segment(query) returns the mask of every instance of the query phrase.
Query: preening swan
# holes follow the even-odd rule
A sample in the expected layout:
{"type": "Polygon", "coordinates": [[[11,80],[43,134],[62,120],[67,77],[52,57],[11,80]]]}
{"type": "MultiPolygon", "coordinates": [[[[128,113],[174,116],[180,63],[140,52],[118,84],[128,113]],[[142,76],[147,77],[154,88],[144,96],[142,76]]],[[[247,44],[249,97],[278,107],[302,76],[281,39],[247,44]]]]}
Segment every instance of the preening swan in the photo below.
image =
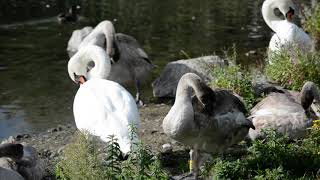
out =
{"type": "Polygon", "coordinates": [[[114,26],[111,22],[106,20],[99,23],[86,37],[82,38],[82,35],[86,35],[86,29],[79,30],[82,31],[81,35],[78,34],[73,34],[69,41],[69,43],[71,39],[83,39],[81,43],[77,43],[71,42],[68,46],[68,52],[71,56],[79,49],[88,45],[96,45],[102,48],[105,48],[108,55],[114,62],[112,65],[111,71],[108,77],[109,80],[115,81],[123,85],[126,85],[130,83],[134,83],[136,88],[136,101],[140,100],[141,85],[148,76],[151,71],[155,66],[153,65],[145,51],[142,48],[136,39],[131,36],[120,33],[115,34],[114,26]]]}
{"type": "Polygon", "coordinates": [[[125,90],[122,86],[115,82],[104,79],[109,76],[108,75],[110,71],[110,59],[102,48],[94,45],[89,45],[82,48],[69,60],[68,67],[69,77],[75,82],[82,82],[74,100],[73,110],[77,128],[82,131],[87,131],[92,134],[98,136],[104,141],[108,141],[108,136],[113,134],[117,138],[122,152],[127,154],[130,150],[132,144],[131,139],[132,137],[135,142],[138,137],[134,134],[132,135],[130,131],[130,125],[135,126],[139,126],[140,118],[136,103],[130,93],[125,90]],[[87,66],[93,61],[95,66],[91,69],[87,66]]]}
{"type": "Polygon", "coordinates": [[[191,171],[197,176],[200,164],[200,152],[221,152],[231,145],[236,143],[244,139],[248,132],[249,128],[254,128],[251,121],[247,120],[245,116],[246,111],[243,103],[238,98],[228,91],[224,90],[214,90],[207,86],[200,77],[193,73],[188,73],[182,76],[178,84],[176,95],[175,102],[163,121],[162,127],[167,135],[176,140],[191,148],[190,154],[190,158],[192,162],[192,166],[191,171]],[[192,92],[196,95],[192,98],[192,92]]]}
{"type": "Polygon", "coordinates": [[[265,0],[262,7],[262,14],[264,19],[266,23],[275,33],[272,37],[269,44],[269,51],[273,52],[278,51],[282,48],[287,48],[297,47],[304,51],[311,51],[312,47],[312,41],[308,34],[306,33],[300,28],[292,22],[292,17],[295,12],[295,6],[291,0],[265,0]],[[286,19],[283,20],[275,15],[274,11],[277,7],[286,19]]]}
{"type": "Polygon", "coordinates": [[[249,129],[249,137],[253,140],[262,135],[261,130],[264,129],[275,129],[277,132],[288,135],[291,138],[300,138],[304,136],[307,128],[312,125],[312,121],[317,118],[315,114],[310,107],[313,101],[318,107],[320,100],[319,93],[317,88],[315,84],[311,82],[304,83],[304,85],[300,93],[294,92],[290,92],[286,91],[283,93],[278,92],[270,94],[256,105],[251,111],[251,116],[248,118],[253,120],[252,121],[256,129],[254,130],[249,129]]]}

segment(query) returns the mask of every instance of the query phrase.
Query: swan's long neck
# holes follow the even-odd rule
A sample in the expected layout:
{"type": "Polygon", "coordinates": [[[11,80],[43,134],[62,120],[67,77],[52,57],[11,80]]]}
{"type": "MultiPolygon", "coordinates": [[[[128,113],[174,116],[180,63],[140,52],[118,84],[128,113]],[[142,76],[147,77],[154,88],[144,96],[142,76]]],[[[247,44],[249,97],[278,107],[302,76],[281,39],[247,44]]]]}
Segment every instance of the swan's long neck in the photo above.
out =
{"type": "Polygon", "coordinates": [[[104,33],[106,40],[106,53],[111,57],[112,57],[114,52],[113,52],[115,36],[115,30],[113,24],[109,21],[104,21],[100,23],[100,27],[102,32],[104,33]]]}
{"type": "Polygon", "coordinates": [[[281,18],[277,17],[274,13],[274,9],[277,8],[277,1],[275,0],[265,0],[262,6],[262,13],[264,20],[269,27],[275,32],[276,32],[276,28],[273,26],[272,21],[281,21],[281,18]]]}
{"type": "Polygon", "coordinates": [[[206,93],[206,88],[209,88],[202,80],[200,77],[192,73],[187,73],[181,77],[180,81],[179,81],[176,93],[176,101],[187,99],[191,99],[191,95],[190,88],[195,92],[195,94],[200,101],[201,101],[201,97],[206,93]]]}
{"type": "Polygon", "coordinates": [[[304,109],[308,109],[311,105],[313,101],[314,99],[315,101],[315,103],[319,104],[320,102],[320,96],[319,91],[316,85],[312,82],[306,82],[303,87],[301,91],[301,105],[302,105],[304,109]]]}
{"type": "Polygon", "coordinates": [[[111,65],[109,57],[107,57],[106,52],[100,47],[93,45],[89,45],[82,48],[69,60],[68,67],[69,76],[75,81],[74,76],[75,75],[81,76],[81,75],[86,77],[87,79],[96,78],[106,79],[108,76],[110,71],[111,65]],[[94,67],[90,70],[89,66],[90,62],[94,62],[94,67]]]}

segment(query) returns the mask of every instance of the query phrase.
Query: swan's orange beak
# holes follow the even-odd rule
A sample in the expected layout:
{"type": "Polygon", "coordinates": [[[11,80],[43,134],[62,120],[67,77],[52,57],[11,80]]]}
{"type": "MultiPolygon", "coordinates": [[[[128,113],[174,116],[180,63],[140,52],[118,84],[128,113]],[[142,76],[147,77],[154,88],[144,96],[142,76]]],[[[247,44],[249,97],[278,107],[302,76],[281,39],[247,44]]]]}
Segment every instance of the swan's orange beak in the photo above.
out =
{"type": "Polygon", "coordinates": [[[86,82],[86,78],[84,76],[80,76],[79,78],[79,82],[80,84],[84,84],[86,82]]]}

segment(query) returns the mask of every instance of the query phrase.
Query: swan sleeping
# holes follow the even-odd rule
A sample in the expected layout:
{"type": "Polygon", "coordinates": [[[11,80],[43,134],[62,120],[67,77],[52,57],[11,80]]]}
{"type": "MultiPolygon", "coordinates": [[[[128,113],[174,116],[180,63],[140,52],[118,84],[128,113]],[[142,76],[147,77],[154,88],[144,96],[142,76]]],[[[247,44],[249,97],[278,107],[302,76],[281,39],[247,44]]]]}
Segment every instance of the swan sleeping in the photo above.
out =
{"type": "Polygon", "coordinates": [[[262,136],[261,129],[275,129],[279,133],[286,134],[292,139],[296,138],[300,138],[304,136],[306,132],[306,129],[312,125],[312,121],[317,118],[314,111],[310,110],[310,107],[314,99],[315,100],[314,104],[318,107],[320,101],[319,92],[316,86],[313,82],[308,82],[304,84],[304,85],[300,93],[284,91],[283,93],[278,92],[270,94],[256,105],[251,111],[251,116],[248,118],[251,119],[253,123],[257,130],[249,130],[249,136],[252,140],[262,136]]]}
{"type": "Polygon", "coordinates": [[[265,23],[276,33],[272,37],[269,44],[269,52],[276,52],[283,48],[289,49],[293,47],[297,47],[305,52],[312,50],[312,41],[308,34],[303,31],[304,30],[300,28],[292,22],[293,16],[295,12],[295,6],[291,0],[265,0],[262,7],[262,13],[265,23]],[[278,8],[285,18],[285,21],[275,15],[274,10],[278,8]]]}
{"type": "MultiPolygon", "coordinates": [[[[68,44],[68,52],[71,56],[79,49],[88,45],[96,45],[102,48],[105,48],[108,55],[114,63],[112,65],[111,71],[107,79],[117,82],[124,85],[126,84],[133,83],[135,84],[136,92],[136,101],[142,103],[140,100],[141,85],[143,81],[147,78],[151,70],[155,68],[145,51],[142,48],[136,39],[131,36],[120,33],[115,34],[115,30],[113,24],[109,21],[106,20],[101,22],[87,35],[86,29],[90,28],[80,30],[85,37],[80,36],[82,41],[80,44],[71,42],[72,43],[68,44]],[[69,49],[73,49],[71,52],[69,49]]],[[[73,34],[70,39],[79,39],[79,37],[75,38],[78,34],[73,34]]]]}
{"type": "Polygon", "coordinates": [[[190,157],[192,164],[191,171],[196,177],[198,173],[200,164],[200,151],[207,152],[221,152],[231,145],[235,144],[244,139],[248,132],[249,128],[255,129],[251,121],[247,120],[245,116],[246,112],[244,105],[237,97],[228,91],[224,90],[214,90],[207,86],[199,76],[193,73],[184,74],[179,81],[176,93],[175,103],[174,104],[164,119],[162,126],[166,134],[173,139],[182,143],[191,148],[190,157]],[[194,91],[195,97],[191,96],[194,91]]]}
{"type": "Polygon", "coordinates": [[[113,135],[117,138],[122,152],[126,154],[130,151],[132,143],[131,138],[135,141],[137,140],[137,136],[130,131],[130,126],[139,126],[140,116],[135,101],[129,92],[126,91],[122,86],[115,82],[106,79],[109,75],[111,63],[109,58],[104,50],[100,47],[92,45],[88,45],[80,49],[68,62],[68,72],[71,79],[77,83],[81,83],[80,87],[75,97],[74,102],[73,109],[75,121],[77,128],[82,131],[86,131],[96,136],[98,136],[104,141],[109,141],[108,136],[113,135]],[[87,66],[93,62],[95,66],[91,69],[87,66]]]}

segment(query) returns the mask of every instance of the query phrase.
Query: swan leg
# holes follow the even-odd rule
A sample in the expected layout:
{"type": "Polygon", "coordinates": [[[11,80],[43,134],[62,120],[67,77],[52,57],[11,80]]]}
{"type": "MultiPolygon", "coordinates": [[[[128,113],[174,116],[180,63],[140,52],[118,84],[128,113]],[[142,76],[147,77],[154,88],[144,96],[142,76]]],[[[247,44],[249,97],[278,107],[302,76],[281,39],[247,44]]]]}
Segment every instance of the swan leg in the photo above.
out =
{"type": "Polygon", "coordinates": [[[144,104],[140,98],[140,94],[141,84],[139,80],[135,79],[136,91],[136,96],[135,101],[136,99],[136,104],[140,107],[144,105],[144,104]]]}
{"type": "Polygon", "coordinates": [[[190,172],[191,173],[195,176],[196,180],[199,174],[199,166],[200,154],[198,149],[195,148],[190,150],[190,160],[189,164],[190,172]]]}

